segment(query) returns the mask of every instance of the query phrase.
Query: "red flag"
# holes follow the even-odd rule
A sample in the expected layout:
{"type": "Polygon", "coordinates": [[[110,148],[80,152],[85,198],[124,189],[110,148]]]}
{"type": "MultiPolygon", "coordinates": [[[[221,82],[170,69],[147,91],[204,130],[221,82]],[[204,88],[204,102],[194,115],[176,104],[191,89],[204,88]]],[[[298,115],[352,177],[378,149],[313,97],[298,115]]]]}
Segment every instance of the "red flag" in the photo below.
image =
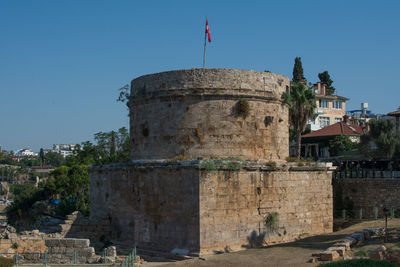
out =
{"type": "Polygon", "coordinates": [[[211,42],[210,29],[209,31],[208,19],[206,19],[206,28],[205,33],[208,34],[208,42],[211,42]]]}

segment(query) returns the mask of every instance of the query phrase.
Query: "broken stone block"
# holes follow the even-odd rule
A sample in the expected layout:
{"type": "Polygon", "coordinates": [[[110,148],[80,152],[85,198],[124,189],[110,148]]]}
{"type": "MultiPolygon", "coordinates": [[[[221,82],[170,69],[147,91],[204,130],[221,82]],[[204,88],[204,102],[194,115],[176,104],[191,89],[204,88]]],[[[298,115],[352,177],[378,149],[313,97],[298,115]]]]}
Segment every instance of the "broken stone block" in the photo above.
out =
{"type": "Polygon", "coordinates": [[[39,235],[40,234],[39,230],[35,229],[36,230],[32,230],[31,234],[32,232],[32,235],[39,235]]]}
{"type": "Polygon", "coordinates": [[[346,247],[344,246],[333,246],[335,247],[330,247],[326,250],[330,251],[334,251],[338,252],[339,255],[343,257],[345,255],[346,247]]]}
{"type": "Polygon", "coordinates": [[[321,261],[334,261],[340,259],[339,253],[335,251],[325,251],[321,253],[320,257],[321,261]]]}
{"type": "Polygon", "coordinates": [[[378,260],[382,260],[384,259],[384,255],[383,251],[379,251],[375,250],[376,251],[372,251],[369,255],[369,258],[372,259],[378,260]]]}
{"type": "Polygon", "coordinates": [[[16,239],[17,238],[17,234],[15,233],[8,233],[7,237],[9,238],[7,239],[16,239]]]}
{"type": "Polygon", "coordinates": [[[342,240],[345,242],[349,241],[347,242],[350,242],[350,246],[353,245],[355,245],[357,243],[357,239],[354,238],[350,236],[347,237],[342,240]]]}
{"type": "Polygon", "coordinates": [[[108,254],[110,257],[116,257],[117,255],[117,251],[115,246],[111,246],[107,248],[108,254]]]}
{"type": "Polygon", "coordinates": [[[348,241],[341,241],[337,243],[336,243],[332,246],[337,247],[345,247],[346,251],[352,250],[351,249],[351,242],[347,240],[348,241]]]}
{"type": "Polygon", "coordinates": [[[360,242],[363,241],[364,241],[364,234],[356,233],[353,234],[349,236],[355,239],[360,242]]]}

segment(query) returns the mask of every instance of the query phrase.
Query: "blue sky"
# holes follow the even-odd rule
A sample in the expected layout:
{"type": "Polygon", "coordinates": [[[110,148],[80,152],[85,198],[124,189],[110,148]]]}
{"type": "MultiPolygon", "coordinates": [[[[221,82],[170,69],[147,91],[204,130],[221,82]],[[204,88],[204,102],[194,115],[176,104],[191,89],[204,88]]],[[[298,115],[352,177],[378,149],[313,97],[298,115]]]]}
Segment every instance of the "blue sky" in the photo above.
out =
{"type": "Polygon", "coordinates": [[[371,110],[378,113],[385,113],[395,110],[400,104],[399,71],[400,53],[399,18],[400,1],[311,1],[136,1],[71,0],[67,1],[39,0],[1,0],[0,5],[0,144],[7,150],[29,147],[38,152],[40,147],[49,148],[54,143],[78,143],[92,139],[94,132],[108,131],[128,125],[127,107],[116,101],[118,93],[117,89],[134,78],[144,74],[176,69],[202,67],[205,15],[209,20],[212,42],[207,47],[207,67],[250,69],[262,71],[267,70],[291,77],[295,56],[301,56],[306,78],[313,83],[318,80],[317,74],[325,70],[329,71],[339,94],[349,98],[348,109],[358,109],[361,102],[368,102],[371,110]]]}

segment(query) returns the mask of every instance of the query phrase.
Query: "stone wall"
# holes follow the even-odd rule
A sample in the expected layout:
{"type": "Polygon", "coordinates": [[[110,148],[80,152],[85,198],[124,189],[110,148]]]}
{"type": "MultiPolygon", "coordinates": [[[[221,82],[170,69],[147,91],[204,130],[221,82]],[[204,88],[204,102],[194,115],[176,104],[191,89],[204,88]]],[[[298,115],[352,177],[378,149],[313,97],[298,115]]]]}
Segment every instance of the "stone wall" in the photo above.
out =
{"type": "Polygon", "coordinates": [[[277,169],[258,163],[248,163],[236,171],[226,168],[211,170],[204,169],[200,161],[159,163],[150,161],[146,163],[111,165],[91,168],[91,219],[107,218],[111,224],[111,240],[115,243],[123,243],[156,250],[169,251],[175,248],[187,249],[194,254],[205,254],[226,248],[239,249],[252,246],[262,240],[268,243],[289,241],[305,234],[318,234],[332,231],[332,199],[331,172],[323,168],[295,168],[281,167],[277,169]],[[279,231],[274,234],[264,227],[265,216],[276,211],[279,217],[279,231]]]}
{"type": "Polygon", "coordinates": [[[44,261],[44,254],[47,253],[48,263],[73,263],[74,258],[74,254],[76,251],[76,259],[78,263],[87,263],[97,261],[99,257],[96,257],[94,248],[90,247],[90,243],[89,239],[59,238],[47,238],[46,234],[40,233],[33,230],[34,234],[31,233],[24,235],[11,234],[9,239],[0,239],[0,256],[10,258],[14,257],[18,253],[19,263],[36,263],[44,261]]]}
{"type": "Polygon", "coordinates": [[[133,165],[110,165],[102,167],[95,167],[91,169],[90,201],[91,205],[90,220],[98,220],[105,219],[109,221],[111,232],[105,237],[117,244],[127,244],[132,247],[136,244],[140,244],[141,248],[157,249],[164,251],[169,251],[175,247],[182,248],[187,248],[193,251],[198,251],[199,247],[199,213],[198,170],[191,168],[179,168],[133,165]]]}
{"type": "Polygon", "coordinates": [[[172,71],[142,76],[132,81],[131,92],[131,98],[129,102],[130,112],[131,160],[148,159],[167,159],[178,158],[185,159],[210,158],[227,158],[232,157],[251,160],[284,161],[288,154],[289,127],[288,108],[281,100],[282,93],[288,90],[290,82],[288,78],[284,76],[267,72],[248,71],[229,69],[193,69],[189,70],[172,71]],[[240,99],[245,99],[249,104],[249,111],[247,117],[239,112],[238,103],[240,99]]]}
{"type": "Polygon", "coordinates": [[[359,211],[362,207],[362,214],[364,218],[374,218],[375,216],[374,209],[377,210],[379,218],[383,216],[383,207],[389,208],[390,212],[393,208],[396,210],[400,209],[400,178],[334,178],[333,183],[335,204],[334,208],[339,217],[342,209],[352,210],[357,218],[359,215],[359,211]]]}
{"type": "Polygon", "coordinates": [[[256,245],[258,241],[264,239],[269,244],[291,241],[301,236],[331,232],[333,227],[332,204],[331,172],[313,170],[308,168],[297,170],[288,171],[250,170],[243,170],[239,172],[226,171],[212,172],[201,172],[200,179],[200,240],[202,252],[211,252],[216,249],[222,249],[227,246],[233,249],[239,249],[244,246],[249,247],[256,245]],[[275,212],[278,214],[279,226],[278,231],[272,231],[266,227],[264,222],[267,215],[275,212]]]}

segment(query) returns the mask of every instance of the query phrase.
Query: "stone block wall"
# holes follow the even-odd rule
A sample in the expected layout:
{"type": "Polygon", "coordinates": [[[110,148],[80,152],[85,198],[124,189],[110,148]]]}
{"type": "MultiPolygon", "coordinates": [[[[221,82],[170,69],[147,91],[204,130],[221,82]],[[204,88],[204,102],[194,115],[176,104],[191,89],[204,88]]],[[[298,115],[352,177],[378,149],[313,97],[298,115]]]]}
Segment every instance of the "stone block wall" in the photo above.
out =
{"type": "Polygon", "coordinates": [[[202,171],[200,175],[200,240],[202,253],[211,252],[217,249],[222,250],[228,246],[233,250],[256,245],[258,241],[262,240],[267,244],[280,243],[294,240],[300,236],[318,234],[331,232],[333,227],[331,172],[310,170],[286,171],[271,171],[258,169],[250,171],[243,170],[239,172],[230,171],[208,172],[202,171]],[[266,215],[277,212],[279,224],[279,231],[271,231],[265,224],[266,215]]]}
{"type": "Polygon", "coordinates": [[[187,248],[196,252],[199,248],[199,215],[198,170],[191,168],[176,168],[172,166],[166,167],[160,166],[146,167],[138,165],[111,165],[100,167],[91,168],[91,183],[90,187],[91,205],[90,219],[94,221],[104,219],[110,222],[110,231],[106,238],[116,244],[126,244],[131,247],[138,243],[143,248],[165,251],[169,251],[175,247],[187,248]]]}
{"type": "Polygon", "coordinates": [[[43,262],[45,253],[47,253],[48,261],[50,263],[73,263],[74,257],[74,253],[76,250],[76,258],[78,263],[85,263],[95,261],[97,260],[94,248],[90,247],[90,243],[89,239],[57,238],[47,238],[45,234],[41,233],[34,235],[18,235],[14,234],[11,239],[0,239],[0,256],[10,258],[14,257],[18,253],[19,263],[39,263],[43,262]]]}
{"type": "Polygon", "coordinates": [[[333,184],[335,204],[334,209],[340,217],[340,211],[345,208],[348,209],[352,209],[357,217],[359,216],[359,211],[362,207],[362,214],[364,218],[374,218],[375,214],[374,209],[377,210],[379,217],[383,217],[383,207],[387,207],[389,210],[396,209],[400,209],[400,179],[396,178],[333,178],[333,184]]]}
{"type": "Polygon", "coordinates": [[[288,90],[290,82],[287,77],[273,73],[227,69],[191,69],[146,75],[133,80],[131,88],[131,98],[129,102],[130,112],[131,160],[152,159],[171,159],[179,157],[181,159],[214,158],[227,158],[232,157],[249,160],[284,161],[289,154],[289,127],[288,106],[281,101],[281,94],[288,90]],[[245,117],[238,112],[238,101],[245,98],[249,105],[249,112],[245,117]]]}
{"type": "Polygon", "coordinates": [[[89,239],[84,239],[62,238],[57,238],[53,239],[45,239],[45,244],[48,249],[48,258],[50,263],[72,263],[74,259],[74,255],[76,252],[77,262],[82,263],[86,263],[91,258],[95,256],[95,252],[94,248],[89,246],[90,242],[89,239]]]}
{"type": "Polygon", "coordinates": [[[188,249],[194,254],[206,254],[229,247],[233,249],[240,249],[254,245],[252,238],[261,239],[267,243],[291,241],[305,234],[318,234],[333,231],[331,172],[324,169],[305,168],[296,170],[295,168],[276,170],[256,164],[250,168],[242,168],[237,171],[222,169],[210,171],[199,168],[200,162],[177,162],[161,163],[151,162],[95,167],[91,169],[91,219],[108,218],[111,224],[111,238],[114,243],[124,243],[154,250],[169,251],[175,248],[188,249]],[[276,211],[279,217],[279,233],[270,233],[264,224],[265,216],[276,211]]]}

